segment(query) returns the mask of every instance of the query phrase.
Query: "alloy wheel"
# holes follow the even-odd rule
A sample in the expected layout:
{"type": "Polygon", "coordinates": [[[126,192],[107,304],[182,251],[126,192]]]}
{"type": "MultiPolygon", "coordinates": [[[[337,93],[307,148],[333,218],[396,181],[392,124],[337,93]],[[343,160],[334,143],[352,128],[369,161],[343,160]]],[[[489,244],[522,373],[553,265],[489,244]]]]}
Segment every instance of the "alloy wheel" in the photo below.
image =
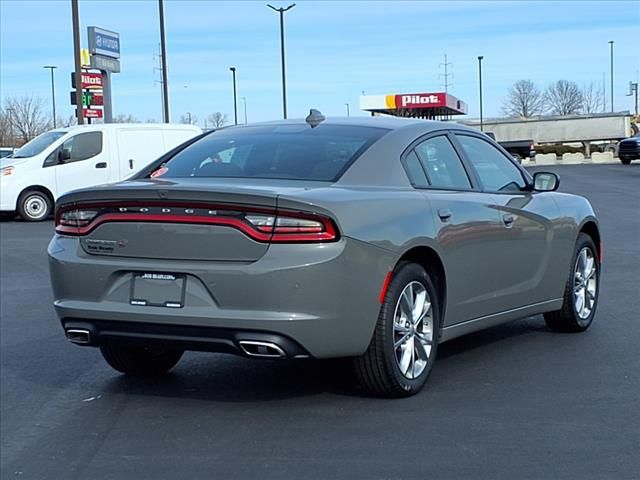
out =
{"type": "Polygon", "coordinates": [[[420,376],[429,362],[433,343],[433,316],[430,297],[424,285],[417,281],[412,281],[402,290],[395,308],[393,327],[394,333],[394,354],[399,371],[408,379],[414,379],[420,376]]]}

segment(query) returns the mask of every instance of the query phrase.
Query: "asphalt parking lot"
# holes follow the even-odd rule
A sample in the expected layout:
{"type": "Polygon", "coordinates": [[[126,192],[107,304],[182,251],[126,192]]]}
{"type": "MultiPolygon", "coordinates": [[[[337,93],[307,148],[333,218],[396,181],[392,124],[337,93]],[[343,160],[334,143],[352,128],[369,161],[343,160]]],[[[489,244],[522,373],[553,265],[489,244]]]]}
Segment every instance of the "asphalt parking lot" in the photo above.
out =
{"type": "Polygon", "coordinates": [[[0,318],[1,479],[158,479],[162,478],[219,479],[429,479],[640,479],[640,291],[637,275],[640,270],[640,165],[611,164],[544,167],[561,174],[561,191],[585,194],[592,202],[601,220],[605,259],[598,312],[594,325],[585,334],[552,334],[539,316],[527,318],[443,344],[427,388],[414,398],[385,401],[362,396],[338,361],[257,361],[222,355],[188,353],[168,377],[150,380],[129,379],[108,368],[97,350],[78,347],[66,342],[51,305],[46,250],[53,223],[29,224],[17,221],[0,223],[0,318]]]}

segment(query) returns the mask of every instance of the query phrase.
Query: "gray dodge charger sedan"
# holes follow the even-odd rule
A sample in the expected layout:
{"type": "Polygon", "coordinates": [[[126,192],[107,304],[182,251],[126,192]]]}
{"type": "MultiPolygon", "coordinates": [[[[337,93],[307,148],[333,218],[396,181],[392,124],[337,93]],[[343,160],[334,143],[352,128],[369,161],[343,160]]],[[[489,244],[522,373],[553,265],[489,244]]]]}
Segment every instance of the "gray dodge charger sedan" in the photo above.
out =
{"type": "Polygon", "coordinates": [[[385,118],[326,119],[315,110],[305,120],[283,121],[227,128],[203,135],[171,151],[129,181],[70,193],[59,199],[56,214],[56,233],[48,248],[56,311],[70,342],[99,347],[106,361],[116,370],[133,375],[162,374],[174,366],[185,350],[234,353],[257,358],[309,358],[352,357],[359,382],[372,394],[389,397],[410,395],[422,389],[436,359],[438,344],[467,333],[521,317],[542,313],[551,331],[582,332],[592,323],[597,305],[602,246],[597,219],[587,199],[555,192],[560,180],[554,173],[527,174],[500,146],[480,132],[451,123],[385,118]]]}

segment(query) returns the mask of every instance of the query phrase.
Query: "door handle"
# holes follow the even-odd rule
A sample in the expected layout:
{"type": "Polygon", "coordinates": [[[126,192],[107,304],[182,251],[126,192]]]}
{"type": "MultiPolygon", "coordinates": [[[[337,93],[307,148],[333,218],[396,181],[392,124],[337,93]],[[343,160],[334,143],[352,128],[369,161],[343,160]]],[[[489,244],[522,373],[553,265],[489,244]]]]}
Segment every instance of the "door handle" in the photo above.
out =
{"type": "Polygon", "coordinates": [[[452,212],[448,209],[439,209],[438,211],[438,215],[441,220],[445,222],[449,220],[451,218],[452,214],[452,212]]]}
{"type": "Polygon", "coordinates": [[[95,168],[100,169],[108,168],[107,167],[107,162],[98,162],[95,166],[95,168]]]}
{"type": "Polygon", "coordinates": [[[134,161],[133,159],[129,159],[129,167],[130,169],[134,169],[134,161]]]}
{"type": "Polygon", "coordinates": [[[513,225],[515,218],[512,214],[504,214],[502,217],[505,226],[510,227],[513,225]]]}

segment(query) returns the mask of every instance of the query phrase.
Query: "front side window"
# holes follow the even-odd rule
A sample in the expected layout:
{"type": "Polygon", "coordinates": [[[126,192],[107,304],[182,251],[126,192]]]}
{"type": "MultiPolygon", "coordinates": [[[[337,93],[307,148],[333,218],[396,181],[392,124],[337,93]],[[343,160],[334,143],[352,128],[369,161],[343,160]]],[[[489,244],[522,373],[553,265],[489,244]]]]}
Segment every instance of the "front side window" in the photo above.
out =
{"type": "Polygon", "coordinates": [[[80,161],[91,158],[102,152],[102,132],[88,132],[76,135],[65,141],[61,147],[63,154],[63,158],[66,158],[65,163],[80,161]]]}
{"type": "Polygon", "coordinates": [[[467,135],[455,134],[462,147],[468,159],[474,167],[481,182],[486,191],[497,192],[520,192],[526,185],[520,170],[495,147],[488,142],[477,137],[467,135]]]}
{"type": "Polygon", "coordinates": [[[354,126],[320,125],[315,128],[294,124],[232,128],[219,130],[204,137],[185,148],[164,164],[167,170],[163,177],[220,177],[243,178],[268,178],[302,180],[336,181],[354,160],[389,130],[379,128],[354,126]]]}
{"type": "Polygon", "coordinates": [[[427,139],[415,147],[415,151],[420,159],[428,177],[429,182],[431,186],[440,188],[457,189],[471,189],[471,184],[460,159],[451,143],[446,136],[442,135],[427,139]]]}

